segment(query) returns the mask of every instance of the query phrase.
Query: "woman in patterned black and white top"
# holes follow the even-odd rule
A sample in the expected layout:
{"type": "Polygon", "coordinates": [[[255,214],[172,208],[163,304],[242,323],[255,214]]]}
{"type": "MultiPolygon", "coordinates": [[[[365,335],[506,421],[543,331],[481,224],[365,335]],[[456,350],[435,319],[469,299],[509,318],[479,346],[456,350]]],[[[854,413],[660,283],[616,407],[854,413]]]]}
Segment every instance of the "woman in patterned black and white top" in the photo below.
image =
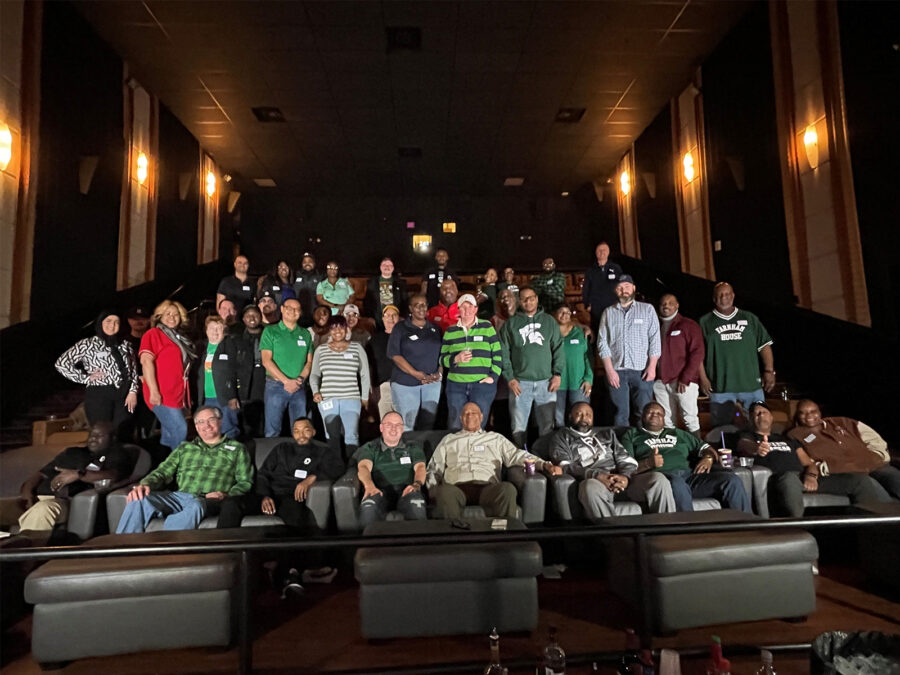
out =
{"type": "Polygon", "coordinates": [[[358,429],[361,406],[367,405],[370,388],[370,376],[367,357],[362,346],[347,339],[347,321],[342,315],[335,315],[329,318],[330,340],[315,349],[309,381],[313,394],[313,401],[317,403],[324,423],[327,438],[332,439],[337,447],[342,427],[347,456],[351,458],[358,446],[358,429]]]}
{"type": "Polygon", "coordinates": [[[79,341],[60,356],[55,363],[56,369],[65,377],[74,382],[86,385],[85,412],[91,426],[99,422],[111,422],[117,430],[129,421],[137,403],[139,384],[134,352],[130,343],[120,337],[120,317],[115,311],[103,311],[94,322],[95,335],[79,341]]]}

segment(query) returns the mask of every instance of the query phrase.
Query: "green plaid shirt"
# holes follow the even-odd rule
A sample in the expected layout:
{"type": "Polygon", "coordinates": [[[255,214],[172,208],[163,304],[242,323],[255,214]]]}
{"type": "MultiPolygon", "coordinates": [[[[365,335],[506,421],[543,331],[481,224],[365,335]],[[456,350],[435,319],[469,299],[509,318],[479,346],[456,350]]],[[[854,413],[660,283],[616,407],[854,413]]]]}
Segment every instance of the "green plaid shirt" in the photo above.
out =
{"type": "Polygon", "coordinates": [[[140,484],[149,486],[152,490],[164,489],[176,479],[177,491],[198,495],[204,495],[211,492],[220,491],[232,496],[245,494],[250,490],[253,480],[253,468],[249,454],[243,444],[235,440],[224,438],[217,444],[209,445],[199,438],[181,443],[157,468],[140,481],[140,484]]]}

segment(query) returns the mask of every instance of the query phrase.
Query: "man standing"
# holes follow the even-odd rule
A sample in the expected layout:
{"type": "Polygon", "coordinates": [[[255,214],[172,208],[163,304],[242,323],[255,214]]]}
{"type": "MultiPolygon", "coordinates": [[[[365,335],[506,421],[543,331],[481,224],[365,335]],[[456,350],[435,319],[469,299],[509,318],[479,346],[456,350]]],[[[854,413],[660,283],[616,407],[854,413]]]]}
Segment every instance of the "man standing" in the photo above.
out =
{"type": "Polygon", "coordinates": [[[503,325],[500,331],[503,361],[502,375],[507,381],[511,395],[509,402],[513,440],[518,447],[524,448],[527,436],[528,420],[533,406],[540,436],[553,430],[556,404],[556,392],[560,385],[564,362],[564,351],[558,323],[549,315],[538,310],[538,298],[534,289],[527,285],[520,289],[519,296],[522,310],[509,318],[503,325]]]}
{"type": "Polygon", "coordinates": [[[464,294],[458,301],[459,320],[444,331],[440,361],[442,366],[448,373],[445,392],[447,400],[449,429],[454,432],[460,429],[460,417],[463,405],[468,402],[474,402],[481,411],[484,421],[486,421],[495,396],[502,365],[502,352],[498,335],[489,321],[477,319],[477,305],[473,294],[464,294]]]}
{"type": "Polygon", "coordinates": [[[234,274],[226,277],[221,280],[218,287],[216,297],[216,305],[217,309],[223,299],[228,298],[233,302],[236,309],[242,310],[245,305],[251,302],[254,296],[255,282],[248,276],[249,260],[245,255],[238,255],[234,260],[234,274]]]}
{"type": "Polygon", "coordinates": [[[306,307],[307,311],[300,321],[301,326],[308,327],[312,325],[312,317],[317,305],[316,297],[318,285],[324,277],[316,268],[316,261],[313,255],[309,253],[304,253],[301,260],[300,269],[296,272],[293,286],[294,292],[302,307],[306,307]]]}
{"type": "Polygon", "coordinates": [[[168,530],[196,529],[205,516],[217,514],[225,498],[242,496],[251,489],[253,478],[253,467],[248,452],[240,442],[225,438],[221,433],[221,413],[218,408],[202,406],[194,413],[194,423],[199,436],[193,441],[184,441],[153,471],[132,488],[127,497],[127,504],[117,528],[117,534],[144,532],[151,519],[160,516],[165,518],[163,529],[168,530]],[[174,481],[177,486],[177,491],[163,489],[174,481]]]}
{"type": "Polygon", "coordinates": [[[368,279],[366,294],[364,300],[364,308],[367,314],[376,318],[376,327],[380,329],[383,325],[381,320],[385,307],[392,306],[396,308],[400,307],[405,298],[404,285],[402,279],[395,272],[395,265],[390,257],[384,257],[379,266],[380,276],[368,279]]]}
{"type": "Polygon", "coordinates": [[[435,305],[430,307],[427,314],[427,319],[439,327],[443,332],[456,323],[459,318],[459,308],[457,304],[458,294],[458,288],[455,280],[447,279],[441,284],[440,291],[441,301],[435,305]]]}
{"type": "Polygon", "coordinates": [[[619,302],[605,309],[598,328],[598,350],[605,370],[610,396],[616,409],[614,424],[621,427],[628,426],[630,422],[630,402],[634,405],[635,413],[641,410],[653,397],[653,383],[661,350],[658,319],[651,304],[635,301],[636,288],[630,275],[621,275],[618,279],[615,290],[619,302]]]}
{"type": "Polygon", "coordinates": [[[697,323],[679,313],[679,304],[675,295],[669,293],[662,296],[659,303],[659,315],[661,322],[661,355],[653,391],[655,399],[665,409],[665,426],[676,427],[677,419],[681,417],[687,430],[699,436],[700,425],[698,416],[699,370],[705,355],[702,333],[697,323]]]}
{"type": "Polygon", "coordinates": [[[435,252],[434,258],[437,266],[430,269],[423,275],[421,284],[420,293],[426,296],[429,307],[433,307],[438,304],[439,297],[442,293],[443,288],[442,285],[446,279],[458,281],[458,276],[451,270],[447,266],[449,258],[448,252],[443,248],[438,248],[435,252]]]}
{"type": "Polygon", "coordinates": [[[261,294],[258,300],[257,305],[262,317],[262,322],[263,326],[276,325],[281,319],[281,313],[275,300],[273,293],[268,290],[264,290],[261,294]]]}
{"type": "Polygon", "coordinates": [[[224,322],[227,335],[233,335],[241,332],[243,327],[237,320],[237,311],[235,305],[230,299],[226,297],[219,302],[217,308],[217,314],[224,322]]]}
{"type": "Polygon", "coordinates": [[[265,327],[260,342],[261,359],[268,376],[265,385],[265,437],[275,437],[280,435],[284,410],[289,407],[290,426],[297,419],[307,415],[305,383],[311,369],[313,341],[309,330],[298,325],[301,312],[300,302],[295,299],[287,299],[282,306],[283,319],[277,324],[265,327]]]}
{"type": "Polygon", "coordinates": [[[609,260],[610,252],[610,247],[605,241],[601,241],[595,248],[596,264],[586,271],[582,289],[582,297],[585,309],[591,313],[591,330],[596,334],[600,319],[605,309],[618,301],[615,290],[619,277],[624,273],[619,265],[609,260]]]}
{"type": "Polygon", "coordinates": [[[511,483],[501,480],[501,467],[523,466],[526,459],[534,461],[539,469],[553,475],[559,475],[563,472],[559,467],[517,448],[499,433],[482,431],[482,413],[477,405],[470,402],[463,406],[461,419],[462,431],[447,435],[438,445],[428,465],[426,486],[436,505],[435,518],[459,519],[466,504],[480,504],[489,517],[515,518],[517,488],[511,483]]]}
{"type": "Polygon", "coordinates": [[[677,511],[693,511],[693,498],[715,498],[725,507],[749,513],[751,509],[749,497],[740,479],[731,471],[710,471],[718,461],[717,453],[711,446],[683,430],[665,427],[663,407],[655,402],[650,402],[644,407],[641,428],[630,428],[622,438],[623,447],[638,461],[638,472],[655,471],[663,473],[670,482],[677,511]],[[696,464],[692,472],[690,463],[696,464]]]}
{"type": "Polygon", "coordinates": [[[263,436],[264,404],[266,372],[262,362],[260,343],[263,330],[261,314],[256,306],[248,305],[243,312],[242,323],[244,330],[234,338],[237,352],[238,391],[245,432],[252,438],[263,436]]]}
{"type": "Polygon", "coordinates": [[[543,272],[532,277],[532,285],[538,294],[539,302],[541,309],[548,314],[552,314],[558,306],[565,302],[565,290],[566,284],[565,275],[557,271],[553,258],[547,258],[542,261],[543,272]]]}
{"type": "Polygon", "coordinates": [[[425,454],[420,444],[403,442],[404,421],[399,413],[391,411],[382,418],[380,427],[381,437],[364,444],[358,451],[358,475],[364,491],[360,506],[360,523],[363,528],[372,522],[384,520],[391,509],[398,509],[406,520],[423,520],[427,518],[425,501],[421,491],[426,479],[425,454]]]}
{"type": "Polygon", "coordinates": [[[699,322],[706,345],[705,365],[701,366],[699,377],[701,391],[709,396],[712,426],[724,425],[733,422],[735,401],[739,402],[747,411],[753,402],[766,399],[764,392],[770,392],[775,384],[774,358],[771,345],[773,341],[756,315],[734,307],[734,292],[730,284],[721,281],[714,287],[713,300],[715,309],[701,318],[699,322]],[[763,362],[762,378],[759,372],[759,357],[763,362]]]}
{"type": "Polygon", "coordinates": [[[597,524],[604,517],[615,516],[614,503],[616,495],[624,492],[629,499],[647,507],[648,513],[675,512],[675,504],[670,483],[663,475],[655,472],[636,473],[637,463],[618,440],[612,428],[593,428],[593,411],[588,403],[581,402],[574,405],[570,414],[570,426],[557,431],[552,440],[550,452],[553,462],[561,467],[563,471],[580,480],[578,497],[589,519],[597,524]]]}
{"type": "Polygon", "coordinates": [[[55,524],[67,522],[70,499],[80,492],[90,489],[95,482],[105,480],[117,481],[128,476],[133,467],[133,460],[121,445],[115,441],[113,425],[109,422],[98,422],[92,426],[85,447],[69,447],[54,457],[50,462],[28,478],[20,487],[20,501],[25,510],[18,520],[21,530],[52,530],[55,524]]]}

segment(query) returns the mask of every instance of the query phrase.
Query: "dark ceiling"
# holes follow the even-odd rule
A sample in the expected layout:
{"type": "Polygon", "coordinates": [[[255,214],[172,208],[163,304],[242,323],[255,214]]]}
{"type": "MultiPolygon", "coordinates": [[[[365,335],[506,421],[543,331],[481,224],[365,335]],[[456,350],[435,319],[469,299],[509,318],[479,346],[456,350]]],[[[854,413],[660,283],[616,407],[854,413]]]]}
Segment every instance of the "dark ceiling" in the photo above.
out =
{"type": "Polygon", "coordinates": [[[672,96],[684,88],[693,72],[749,6],[746,2],[679,0],[633,0],[617,2],[488,1],[214,2],[148,0],[144,2],[77,1],[80,11],[129,64],[130,72],[169,107],[244,190],[256,179],[274,179],[278,190],[294,195],[363,193],[382,196],[500,192],[506,177],[523,176],[528,193],[559,193],[608,176],[623,153],[672,96]],[[421,49],[388,49],[388,28],[420,28],[421,49]],[[278,107],[286,121],[261,123],[250,109],[260,106],[278,107]],[[587,109],[578,123],[555,122],[560,107],[587,109]],[[419,148],[421,156],[404,157],[401,148],[419,148]]]}

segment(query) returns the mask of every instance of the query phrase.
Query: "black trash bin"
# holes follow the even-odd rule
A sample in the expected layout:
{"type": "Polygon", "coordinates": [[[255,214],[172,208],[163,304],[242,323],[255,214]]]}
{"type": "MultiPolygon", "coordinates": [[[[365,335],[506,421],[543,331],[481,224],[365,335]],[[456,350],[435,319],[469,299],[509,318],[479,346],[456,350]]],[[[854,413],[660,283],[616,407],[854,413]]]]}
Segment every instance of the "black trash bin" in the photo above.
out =
{"type": "Polygon", "coordinates": [[[814,640],[810,657],[810,671],[812,675],[900,675],[900,635],[877,632],[850,632],[836,631],[821,634],[814,640]]]}

